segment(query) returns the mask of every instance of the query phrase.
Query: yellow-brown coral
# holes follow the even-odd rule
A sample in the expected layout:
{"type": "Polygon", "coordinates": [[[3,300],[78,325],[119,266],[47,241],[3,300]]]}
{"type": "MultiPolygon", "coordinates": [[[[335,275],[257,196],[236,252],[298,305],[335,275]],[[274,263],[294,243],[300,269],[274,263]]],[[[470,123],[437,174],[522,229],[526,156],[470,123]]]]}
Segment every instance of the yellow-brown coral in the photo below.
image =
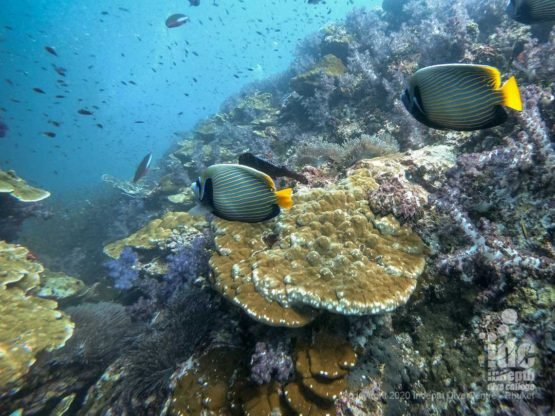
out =
{"type": "Polygon", "coordinates": [[[240,306],[255,319],[271,325],[298,326],[308,323],[315,314],[297,316],[292,320],[282,312],[305,311],[307,307],[348,315],[373,314],[391,310],[406,302],[416,285],[416,279],[423,272],[425,264],[425,247],[420,238],[407,227],[400,225],[392,216],[376,217],[369,208],[366,196],[368,183],[371,179],[364,168],[334,187],[308,190],[294,196],[294,207],[282,214],[277,221],[260,224],[238,224],[217,219],[213,223],[216,235],[217,254],[212,257],[211,263],[214,273],[213,285],[225,296],[240,306]]]}
{"type": "Polygon", "coordinates": [[[324,331],[316,334],[313,343],[300,342],[296,349],[296,364],[297,376],[296,380],[286,386],[284,390],[285,398],[288,404],[297,414],[308,415],[335,415],[334,401],[347,387],[346,375],[356,365],[356,355],[351,345],[336,336],[324,331]]]}
{"type": "Polygon", "coordinates": [[[37,354],[43,350],[52,350],[63,346],[73,332],[73,324],[66,315],[56,309],[57,302],[28,295],[29,291],[38,285],[43,267],[39,264],[27,259],[29,251],[23,247],[10,244],[0,241],[0,314],[1,318],[0,323],[0,397],[18,390],[21,386],[23,377],[34,362],[37,354]]]}
{"type": "Polygon", "coordinates": [[[104,253],[111,257],[116,258],[120,256],[122,250],[127,246],[146,250],[158,248],[163,250],[170,237],[178,235],[182,237],[188,233],[197,233],[207,227],[207,223],[203,217],[194,217],[185,212],[168,212],[162,218],[151,221],[146,226],[124,239],[113,242],[104,247],[104,253]]]}
{"type": "Polygon", "coordinates": [[[22,202],[34,202],[42,200],[50,196],[50,192],[30,186],[24,180],[20,178],[12,171],[5,172],[0,169],[0,193],[8,193],[22,202]]]}

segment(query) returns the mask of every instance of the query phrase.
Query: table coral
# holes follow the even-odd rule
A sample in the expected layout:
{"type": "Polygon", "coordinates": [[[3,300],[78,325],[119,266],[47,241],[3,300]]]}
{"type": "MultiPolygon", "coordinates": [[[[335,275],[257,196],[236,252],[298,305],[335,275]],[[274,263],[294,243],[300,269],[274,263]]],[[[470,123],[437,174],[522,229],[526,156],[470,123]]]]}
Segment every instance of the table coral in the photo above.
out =
{"type": "Polygon", "coordinates": [[[215,230],[217,254],[212,257],[211,263],[214,273],[213,284],[223,295],[242,308],[253,318],[270,325],[289,326],[301,326],[309,322],[314,315],[310,308],[349,315],[374,314],[391,310],[405,303],[416,286],[416,279],[423,271],[425,263],[425,248],[421,240],[407,226],[402,226],[392,217],[376,217],[368,206],[365,191],[371,179],[368,169],[359,169],[335,187],[307,190],[296,195],[294,207],[279,217],[277,221],[260,224],[242,224],[215,219],[213,225],[215,230]]]}
{"type": "Polygon", "coordinates": [[[300,341],[296,349],[296,361],[297,379],[285,387],[284,396],[287,403],[297,414],[306,415],[330,415],[335,414],[334,402],[338,397],[340,393],[347,389],[347,382],[346,377],[351,369],[355,366],[357,358],[353,348],[341,338],[326,331],[315,333],[312,342],[300,341]]]}
{"type": "Polygon", "coordinates": [[[19,390],[23,384],[22,378],[27,372],[36,359],[36,355],[43,350],[49,351],[62,347],[72,334],[74,325],[65,314],[57,310],[57,302],[28,295],[29,291],[40,284],[40,273],[44,270],[42,265],[28,259],[29,251],[24,247],[10,244],[0,241],[0,315],[2,319],[0,323],[0,397],[11,394],[19,390]]]}
{"type": "Polygon", "coordinates": [[[195,234],[205,229],[207,224],[203,217],[194,217],[185,212],[168,212],[161,218],[149,222],[146,226],[124,239],[116,241],[105,246],[104,253],[113,258],[118,258],[123,250],[127,246],[141,250],[149,250],[159,248],[165,248],[172,236],[179,234],[181,236],[188,233],[195,234]]]}
{"type": "Polygon", "coordinates": [[[5,172],[0,169],[0,193],[7,192],[17,199],[23,202],[34,202],[42,200],[50,196],[49,192],[29,185],[22,179],[17,176],[14,171],[5,172]]]}

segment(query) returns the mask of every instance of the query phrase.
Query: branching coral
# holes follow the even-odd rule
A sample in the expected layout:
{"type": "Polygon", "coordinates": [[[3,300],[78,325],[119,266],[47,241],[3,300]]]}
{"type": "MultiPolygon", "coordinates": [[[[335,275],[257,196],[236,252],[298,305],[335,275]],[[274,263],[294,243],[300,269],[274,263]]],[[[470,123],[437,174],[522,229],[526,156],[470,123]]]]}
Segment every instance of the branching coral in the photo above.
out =
{"type": "Polygon", "coordinates": [[[488,267],[497,274],[522,275],[536,274],[546,276],[552,275],[555,270],[555,260],[544,247],[549,246],[549,234],[553,228],[555,213],[551,201],[555,188],[555,154],[548,130],[541,116],[538,106],[541,90],[529,86],[523,92],[526,98],[526,107],[519,119],[519,132],[504,138],[505,145],[480,153],[471,153],[460,156],[457,165],[448,175],[448,185],[436,196],[435,204],[439,209],[449,214],[472,244],[443,258],[440,263],[440,268],[447,271],[456,270],[469,280],[476,275],[474,266],[488,267]]]}

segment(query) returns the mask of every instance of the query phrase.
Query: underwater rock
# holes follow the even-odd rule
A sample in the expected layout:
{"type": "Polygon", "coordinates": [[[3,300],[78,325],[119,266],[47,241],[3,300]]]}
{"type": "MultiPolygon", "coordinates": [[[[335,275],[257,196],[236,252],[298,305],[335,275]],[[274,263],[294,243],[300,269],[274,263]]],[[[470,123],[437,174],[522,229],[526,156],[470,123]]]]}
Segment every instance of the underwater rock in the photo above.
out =
{"type": "Polygon", "coordinates": [[[34,290],[36,296],[53,299],[58,301],[67,299],[75,296],[81,293],[86,287],[83,281],[59,272],[54,272],[47,270],[42,273],[40,286],[34,290]]]}
{"type": "Polygon", "coordinates": [[[171,195],[170,194],[167,198],[171,203],[176,204],[181,204],[186,205],[193,206],[195,202],[195,198],[194,194],[190,188],[188,187],[181,192],[171,195]]]}
{"type": "Polygon", "coordinates": [[[320,79],[322,75],[329,77],[338,77],[346,73],[347,69],[341,60],[334,55],[328,54],[323,57],[313,68],[306,72],[298,75],[291,79],[291,88],[299,94],[303,96],[312,96],[320,84],[320,79]]]}

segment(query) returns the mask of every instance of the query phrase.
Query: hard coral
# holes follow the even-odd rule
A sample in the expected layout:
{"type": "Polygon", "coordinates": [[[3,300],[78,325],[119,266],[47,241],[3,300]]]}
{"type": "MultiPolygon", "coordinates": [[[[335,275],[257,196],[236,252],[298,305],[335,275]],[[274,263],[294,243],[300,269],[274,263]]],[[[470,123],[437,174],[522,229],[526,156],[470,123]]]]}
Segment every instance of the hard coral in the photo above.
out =
{"type": "Polygon", "coordinates": [[[356,354],[351,346],[340,338],[324,331],[315,334],[313,342],[300,342],[296,349],[296,368],[298,375],[297,380],[287,385],[284,391],[285,398],[288,404],[297,414],[318,415],[332,415],[335,409],[334,402],[347,387],[346,376],[355,365],[357,360],[356,354]]]}
{"type": "Polygon", "coordinates": [[[168,212],[162,218],[151,221],[147,225],[128,237],[124,239],[116,241],[105,246],[104,253],[113,258],[118,258],[121,253],[126,246],[132,247],[138,250],[145,250],[158,249],[165,250],[169,248],[168,245],[174,241],[172,237],[186,238],[188,234],[196,234],[206,228],[207,223],[201,218],[197,217],[193,217],[184,212],[168,212]]]}
{"type": "Polygon", "coordinates": [[[0,322],[0,398],[17,392],[23,385],[22,379],[36,359],[36,355],[42,351],[49,351],[62,347],[71,336],[73,332],[74,325],[65,314],[57,310],[57,302],[28,295],[29,291],[37,286],[40,282],[40,273],[44,270],[42,265],[28,259],[29,251],[24,247],[10,244],[0,241],[0,314],[2,318],[0,322]]]}
{"type": "Polygon", "coordinates": [[[406,302],[416,284],[416,278],[423,272],[425,261],[424,246],[417,236],[390,217],[376,217],[369,208],[365,196],[371,179],[366,169],[352,171],[351,176],[334,187],[308,190],[296,196],[293,208],[273,222],[261,224],[241,224],[217,220],[213,221],[217,253],[210,259],[214,273],[214,286],[227,297],[242,308],[253,318],[271,325],[300,326],[310,321],[312,315],[290,316],[282,315],[309,308],[350,315],[372,314],[391,310],[406,302]],[[268,235],[275,235],[274,244],[268,247],[263,238],[268,235]]]}
{"type": "Polygon", "coordinates": [[[197,357],[175,376],[175,386],[170,403],[170,414],[183,416],[202,414],[234,414],[248,416],[254,416],[276,414],[285,415],[332,415],[335,408],[333,402],[347,386],[346,377],[356,362],[356,355],[350,345],[328,332],[320,332],[315,334],[312,341],[307,337],[302,337],[297,346],[295,364],[297,374],[296,378],[287,384],[273,381],[260,385],[252,384],[248,379],[241,350],[228,347],[214,347],[197,357]]]}
{"type": "Polygon", "coordinates": [[[0,193],[4,193],[6,192],[10,194],[15,198],[23,202],[36,202],[44,199],[50,196],[49,192],[29,185],[22,179],[17,176],[14,171],[5,172],[0,169],[0,193]]]}

